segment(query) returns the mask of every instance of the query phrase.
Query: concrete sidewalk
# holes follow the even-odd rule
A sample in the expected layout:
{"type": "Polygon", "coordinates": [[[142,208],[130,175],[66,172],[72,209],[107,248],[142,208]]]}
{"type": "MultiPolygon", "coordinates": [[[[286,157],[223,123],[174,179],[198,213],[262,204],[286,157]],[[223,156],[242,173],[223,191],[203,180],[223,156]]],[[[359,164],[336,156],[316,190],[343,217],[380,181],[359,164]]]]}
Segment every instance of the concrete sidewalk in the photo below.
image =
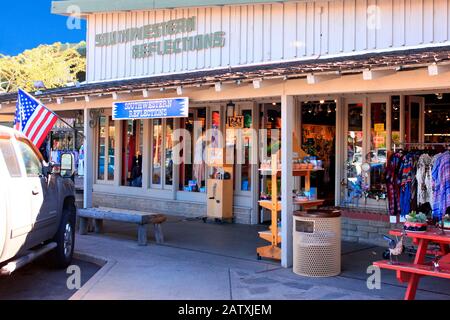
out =
{"type": "MultiPolygon", "coordinates": [[[[138,247],[135,237],[135,226],[125,224],[105,223],[105,234],[78,236],[76,242],[76,251],[88,255],[102,257],[109,262],[71,298],[76,299],[249,299],[402,299],[406,288],[398,284],[394,272],[382,271],[382,290],[368,290],[366,284],[366,270],[372,261],[380,260],[384,248],[348,243],[343,243],[343,271],[340,276],[331,278],[309,278],[297,276],[291,269],[281,268],[278,263],[270,261],[257,261],[254,253],[256,246],[260,244],[256,232],[261,227],[249,226],[204,224],[198,221],[185,221],[173,217],[164,226],[166,241],[165,245],[156,245],[153,240],[147,247],[138,247]]],[[[450,299],[450,281],[423,278],[416,299],[450,299]]],[[[152,241],[151,230],[148,235],[152,241]]]]}

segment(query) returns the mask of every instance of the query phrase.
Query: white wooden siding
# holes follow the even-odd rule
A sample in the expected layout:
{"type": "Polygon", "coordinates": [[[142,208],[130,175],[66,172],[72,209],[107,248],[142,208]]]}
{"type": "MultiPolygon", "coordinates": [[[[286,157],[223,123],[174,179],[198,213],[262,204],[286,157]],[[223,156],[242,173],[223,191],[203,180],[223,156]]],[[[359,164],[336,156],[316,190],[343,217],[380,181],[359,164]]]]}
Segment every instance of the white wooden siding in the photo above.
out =
{"type": "MultiPolygon", "coordinates": [[[[363,53],[367,51],[394,48],[401,49],[407,47],[448,42],[450,33],[450,0],[329,0],[298,2],[232,6],[190,8],[133,12],[92,14],[88,18],[88,65],[87,72],[89,81],[110,80],[230,66],[236,66],[273,61],[302,59],[347,53],[363,53]],[[197,26],[195,32],[168,36],[167,39],[219,31],[225,31],[225,47],[166,55],[156,55],[141,59],[132,59],[132,46],[145,42],[140,40],[104,47],[95,47],[95,34],[121,30],[189,16],[197,16],[197,26]]],[[[160,38],[155,41],[165,40],[160,38]]]]}

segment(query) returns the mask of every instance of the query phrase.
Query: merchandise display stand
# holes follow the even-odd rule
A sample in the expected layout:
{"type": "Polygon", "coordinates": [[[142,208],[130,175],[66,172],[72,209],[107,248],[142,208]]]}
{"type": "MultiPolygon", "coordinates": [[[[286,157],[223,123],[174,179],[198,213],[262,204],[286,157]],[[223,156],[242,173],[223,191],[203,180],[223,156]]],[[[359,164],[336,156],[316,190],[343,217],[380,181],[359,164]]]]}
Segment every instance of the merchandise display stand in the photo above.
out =
{"type": "Polygon", "coordinates": [[[215,167],[220,167],[220,171],[222,172],[222,177],[218,179],[207,179],[207,217],[203,218],[204,222],[211,220],[215,222],[233,222],[233,178],[232,180],[233,172],[233,165],[225,165],[217,166],[215,167]],[[228,179],[224,177],[225,173],[229,175],[228,179]]]}
{"type": "MultiPolygon", "coordinates": [[[[271,160],[271,169],[259,169],[260,172],[269,173],[270,171],[271,178],[271,200],[260,200],[259,203],[260,206],[271,211],[271,225],[269,230],[259,232],[259,236],[263,239],[271,243],[270,245],[257,248],[257,259],[266,258],[281,260],[281,248],[278,246],[281,242],[281,236],[278,225],[278,214],[281,210],[281,201],[278,200],[279,193],[278,192],[277,177],[282,173],[278,165],[278,158],[277,154],[273,154],[271,160]]],[[[293,176],[301,177],[305,177],[305,190],[309,192],[310,190],[310,178],[311,172],[318,171],[321,169],[295,169],[293,172],[293,176]]],[[[316,199],[312,200],[294,200],[292,204],[300,206],[302,210],[314,208],[323,204],[324,200],[316,199]]]]}

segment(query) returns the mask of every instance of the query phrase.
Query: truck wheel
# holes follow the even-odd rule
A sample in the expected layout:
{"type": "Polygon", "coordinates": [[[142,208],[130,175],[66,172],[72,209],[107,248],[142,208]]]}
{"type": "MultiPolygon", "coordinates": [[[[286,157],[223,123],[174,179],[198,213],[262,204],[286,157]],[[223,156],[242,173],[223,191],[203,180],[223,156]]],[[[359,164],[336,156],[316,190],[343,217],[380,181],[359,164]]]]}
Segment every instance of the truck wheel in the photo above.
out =
{"type": "Polygon", "coordinates": [[[73,203],[70,203],[63,208],[63,211],[60,225],[58,230],[53,240],[58,245],[51,253],[52,265],[58,268],[65,268],[71,264],[74,249],[75,233],[75,221],[76,209],[73,203]]]}

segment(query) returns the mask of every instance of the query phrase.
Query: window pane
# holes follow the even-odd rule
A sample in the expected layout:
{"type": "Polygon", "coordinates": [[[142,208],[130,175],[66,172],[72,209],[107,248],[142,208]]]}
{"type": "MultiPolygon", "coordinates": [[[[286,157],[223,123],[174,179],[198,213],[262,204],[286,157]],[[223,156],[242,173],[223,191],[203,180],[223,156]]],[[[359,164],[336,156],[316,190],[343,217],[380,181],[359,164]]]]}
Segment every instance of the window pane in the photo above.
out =
{"type": "Polygon", "coordinates": [[[162,119],[153,119],[153,135],[152,144],[153,148],[152,153],[152,183],[157,185],[161,184],[161,180],[162,150],[162,119]]]}
{"type": "Polygon", "coordinates": [[[362,104],[348,104],[348,126],[346,135],[347,141],[347,150],[346,173],[347,178],[345,199],[344,200],[344,204],[351,204],[356,199],[360,197],[360,192],[362,185],[362,157],[363,135],[363,108],[362,104]]]}
{"type": "Polygon", "coordinates": [[[19,144],[19,148],[21,152],[25,167],[27,176],[30,177],[36,177],[42,174],[42,165],[40,160],[34,151],[29,145],[25,143],[20,141],[19,144]]]}
{"type": "Polygon", "coordinates": [[[125,120],[123,123],[123,130],[122,135],[123,139],[122,156],[122,160],[123,164],[122,169],[122,185],[137,187],[142,187],[142,154],[143,132],[143,128],[144,120],[125,120]]]}
{"type": "Polygon", "coordinates": [[[109,120],[108,141],[108,180],[114,180],[115,157],[115,125],[114,121],[110,115],[109,120]]]}
{"type": "Polygon", "coordinates": [[[252,149],[251,150],[252,140],[252,110],[243,110],[242,114],[244,117],[244,127],[242,131],[243,133],[242,137],[243,139],[243,162],[241,166],[241,191],[251,191],[251,166],[250,161],[252,149]]]}
{"type": "Polygon", "coordinates": [[[97,177],[99,180],[103,180],[105,176],[104,177],[105,169],[104,165],[105,167],[106,135],[106,117],[104,116],[100,116],[99,119],[99,125],[98,146],[98,170],[97,177]]]}
{"type": "Polygon", "coordinates": [[[173,162],[172,151],[173,143],[172,138],[174,126],[174,120],[172,119],[166,119],[165,146],[165,184],[168,185],[172,185],[173,183],[173,162]]]}
{"type": "Polygon", "coordinates": [[[0,139],[0,152],[2,155],[5,161],[6,166],[11,177],[21,177],[21,173],[19,163],[13,146],[10,139],[0,139]]]}
{"type": "Polygon", "coordinates": [[[395,95],[392,99],[391,121],[392,139],[392,145],[395,144],[397,145],[400,144],[400,97],[395,95]]]}
{"type": "Polygon", "coordinates": [[[195,192],[206,192],[206,164],[203,157],[205,152],[206,116],[206,108],[196,108],[190,113],[188,118],[181,120],[180,127],[186,130],[186,136],[183,136],[181,140],[183,145],[183,148],[179,155],[184,158],[182,165],[180,165],[180,182],[179,189],[184,191],[195,192]],[[194,134],[194,122],[197,129],[194,134]],[[185,139],[190,139],[190,141],[182,141],[185,139]],[[190,148],[190,150],[185,150],[185,148],[190,148]]]}
{"type": "Polygon", "coordinates": [[[370,162],[370,190],[383,190],[383,174],[387,158],[386,143],[386,103],[371,103],[371,146],[370,153],[367,160],[370,162]]]}

